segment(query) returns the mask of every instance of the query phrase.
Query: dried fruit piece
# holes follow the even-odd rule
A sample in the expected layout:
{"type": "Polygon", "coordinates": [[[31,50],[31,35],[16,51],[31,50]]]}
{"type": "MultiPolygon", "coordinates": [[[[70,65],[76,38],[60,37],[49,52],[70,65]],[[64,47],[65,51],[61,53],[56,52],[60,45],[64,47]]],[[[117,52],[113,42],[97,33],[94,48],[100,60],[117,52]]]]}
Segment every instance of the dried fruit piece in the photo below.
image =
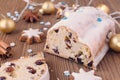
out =
{"type": "Polygon", "coordinates": [[[77,58],[78,63],[83,64],[82,59],[81,58],[77,58]]]}
{"type": "Polygon", "coordinates": [[[6,80],[6,77],[2,76],[1,75],[0,80],[6,80]]]}
{"type": "Polygon", "coordinates": [[[76,43],[77,42],[75,38],[73,38],[73,42],[76,43]]]}
{"type": "Polygon", "coordinates": [[[13,72],[14,70],[15,69],[11,66],[6,68],[6,72],[13,72]]]}
{"type": "Polygon", "coordinates": [[[9,66],[15,67],[15,64],[13,63],[12,62],[9,66]]]}
{"type": "Polygon", "coordinates": [[[59,32],[59,29],[57,29],[53,30],[57,33],[59,32]]]}
{"type": "Polygon", "coordinates": [[[66,36],[65,39],[65,43],[68,48],[71,48],[72,47],[70,39],[66,36]]]}
{"type": "Polygon", "coordinates": [[[35,63],[36,65],[40,65],[44,64],[41,60],[37,60],[35,63]]]}
{"type": "Polygon", "coordinates": [[[36,72],[36,70],[35,69],[31,67],[27,67],[27,69],[28,69],[30,73],[35,74],[36,72]]]}
{"type": "Polygon", "coordinates": [[[49,49],[49,47],[50,46],[46,45],[46,48],[49,49]]]}
{"type": "Polygon", "coordinates": [[[58,48],[57,47],[53,49],[52,49],[55,53],[59,54],[58,48]]]}
{"type": "Polygon", "coordinates": [[[72,38],[72,33],[70,31],[68,35],[69,35],[69,38],[72,38]]]}
{"type": "Polygon", "coordinates": [[[92,61],[87,64],[89,65],[87,66],[92,67],[93,63],[93,61],[92,61]]]}

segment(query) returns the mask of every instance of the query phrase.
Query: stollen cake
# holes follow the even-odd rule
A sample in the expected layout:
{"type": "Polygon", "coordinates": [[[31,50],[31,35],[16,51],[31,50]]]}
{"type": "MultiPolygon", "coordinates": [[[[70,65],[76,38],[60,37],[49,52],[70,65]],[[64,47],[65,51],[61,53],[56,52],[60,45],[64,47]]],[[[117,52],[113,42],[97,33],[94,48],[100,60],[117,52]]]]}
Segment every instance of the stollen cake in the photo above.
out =
{"type": "Polygon", "coordinates": [[[109,38],[113,35],[115,34],[115,24],[113,19],[107,14],[101,10],[97,9],[93,7],[81,7],[75,12],[70,14],[69,16],[64,18],[58,22],[52,27],[51,27],[47,33],[47,38],[46,43],[44,49],[44,51],[58,56],[72,60],[78,62],[76,63],[81,63],[91,68],[95,68],[102,59],[108,50],[109,49],[108,42],[109,38]]]}
{"type": "Polygon", "coordinates": [[[1,65],[0,70],[0,80],[49,80],[49,73],[47,64],[45,62],[44,57],[42,53],[37,54],[33,55],[32,55],[28,57],[23,57],[19,59],[13,61],[7,62],[1,65]]]}

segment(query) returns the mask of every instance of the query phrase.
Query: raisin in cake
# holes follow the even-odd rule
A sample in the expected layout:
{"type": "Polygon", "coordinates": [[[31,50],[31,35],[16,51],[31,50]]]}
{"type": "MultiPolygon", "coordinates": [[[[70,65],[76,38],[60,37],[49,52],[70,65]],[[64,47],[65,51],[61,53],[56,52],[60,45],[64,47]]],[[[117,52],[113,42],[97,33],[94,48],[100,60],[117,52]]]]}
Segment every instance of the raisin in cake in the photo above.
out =
{"type": "Polygon", "coordinates": [[[108,50],[109,49],[108,44],[108,40],[111,36],[111,35],[115,34],[115,24],[113,20],[109,15],[102,11],[93,7],[81,7],[75,12],[71,14],[67,18],[63,18],[62,20],[57,23],[50,29],[49,30],[47,34],[47,38],[46,43],[44,49],[45,52],[51,53],[58,56],[72,60],[76,61],[76,62],[84,64],[86,66],[90,67],[95,68],[102,59],[108,50]]]}
{"type": "Polygon", "coordinates": [[[27,57],[24,57],[20,59],[8,62],[5,62],[7,63],[1,65],[0,70],[0,80],[49,80],[49,76],[48,67],[46,63],[45,62],[44,57],[42,53],[41,53],[27,57]]]}

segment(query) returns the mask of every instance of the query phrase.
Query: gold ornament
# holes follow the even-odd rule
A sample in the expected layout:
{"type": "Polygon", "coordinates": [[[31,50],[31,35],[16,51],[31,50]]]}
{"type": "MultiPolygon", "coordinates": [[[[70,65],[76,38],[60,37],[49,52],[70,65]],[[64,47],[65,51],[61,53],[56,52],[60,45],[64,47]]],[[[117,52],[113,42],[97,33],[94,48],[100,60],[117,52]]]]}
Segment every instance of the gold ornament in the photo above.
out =
{"type": "Polygon", "coordinates": [[[113,38],[110,39],[110,43],[109,44],[111,49],[112,49],[117,52],[120,52],[120,34],[117,34],[111,37],[113,38]]]}
{"type": "Polygon", "coordinates": [[[97,9],[100,9],[107,13],[111,12],[110,11],[108,7],[109,6],[103,5],[105,4],[101,4],[97,6],[97,9]]]}
{"type": "Polygon", "coordinates": [[[39,11],[42,11],[43,9],[43,13],[46,14],[51,14],[55,12],[55,6],[51,1],[47,1],[45,2],[44,2],[42,6],[42,10],[39,11]]]}
{"type": "Polygon", "coordinates": [[[13,31],[15,28],[15,23],[12,19],[6,18],[2,19],[0,21],[0,30],[5,33],[9,33],[13,31]]]}

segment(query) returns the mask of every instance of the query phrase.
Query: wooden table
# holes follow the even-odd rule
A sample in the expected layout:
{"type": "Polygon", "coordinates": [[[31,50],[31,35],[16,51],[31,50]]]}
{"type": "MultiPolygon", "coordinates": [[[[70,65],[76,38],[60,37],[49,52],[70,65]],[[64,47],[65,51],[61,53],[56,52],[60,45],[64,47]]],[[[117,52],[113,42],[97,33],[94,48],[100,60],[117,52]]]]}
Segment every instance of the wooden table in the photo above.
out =
{"type": "MultiPolygon", "coordinates": [[[[22,20],[21,20],[17,23],[16,24],[16,30],[11,34],[7,34],[0,33],[0,39],[5,41],[7,43],[15,42],[16,46],[12,48],[13,58],[11,58],[7,60],[6,61],[8,61],[12,59],[16,59],[21,57],[19,56],[24,56],[28,55],[27,50],[27,49],[31,48],[33,51],[34,52],[43,51],[43,46],[44,48],[45,41],[43,42],[42,43],[29,45],[25,43],[23,43],[18,40],[20,36],[22,30],[30,28],[30,27],[34,28],[38,28],[40,29],[44,27],[38,23],[27,23],[22,20]]],[[[65,70],[69,70],[71,72],[76,71],[77,73],[79,69],[82,68],[83,68],[88,71],[90,69],[88,69],[81,65],[55,56],[48,54],[46,54],[46,59],[50,69],[50,72],[51,80],[67,80],[67,76],[66,78],[63,73],[65,70]]],[[[98,66],[98,71],[97,69],[96,74],[102,77],[103,79],[104,80],[120,80],[120,54],[118,53],[116,53],[110,50],[98,66]]],[[[0,0],[0,13],[6,15],[7,12],[12,12],[12,13],[16,10],[20,12],[23,8],[25,5],[25,3],[21,0],[0,0]]],[[[100,4],[105,4],[109,7],[111,12],[118,11],[120,11],[120,0],[94,0],[94,3],[93,1],[92,6],[98,6],[100,4]]],[[[55,15],[51,15],[47,16],[44,16],[43,21],[45,22],[49,21],[53,24],[56,23],[55,15]]],[[[89,0],[78,0],[80,5],[83,6],[87,5],[87,4],[89,0]]],[[[73,4],[73,0],[64,0],[70,4],[73,4]]],[[[46,0],[34,0],[37,2],[43,2],[46,0]]],[[[117,32],[120,32],[120,31],[117,27],[117,32]]],[[[58,1],[65,1],[63,0],[55,0],[58,1]]],[[[5,61],[1,61],[4,62],[6,62],[5,61]]],[[[38,8],[40,8],[39,6],[38,8]]]]}

